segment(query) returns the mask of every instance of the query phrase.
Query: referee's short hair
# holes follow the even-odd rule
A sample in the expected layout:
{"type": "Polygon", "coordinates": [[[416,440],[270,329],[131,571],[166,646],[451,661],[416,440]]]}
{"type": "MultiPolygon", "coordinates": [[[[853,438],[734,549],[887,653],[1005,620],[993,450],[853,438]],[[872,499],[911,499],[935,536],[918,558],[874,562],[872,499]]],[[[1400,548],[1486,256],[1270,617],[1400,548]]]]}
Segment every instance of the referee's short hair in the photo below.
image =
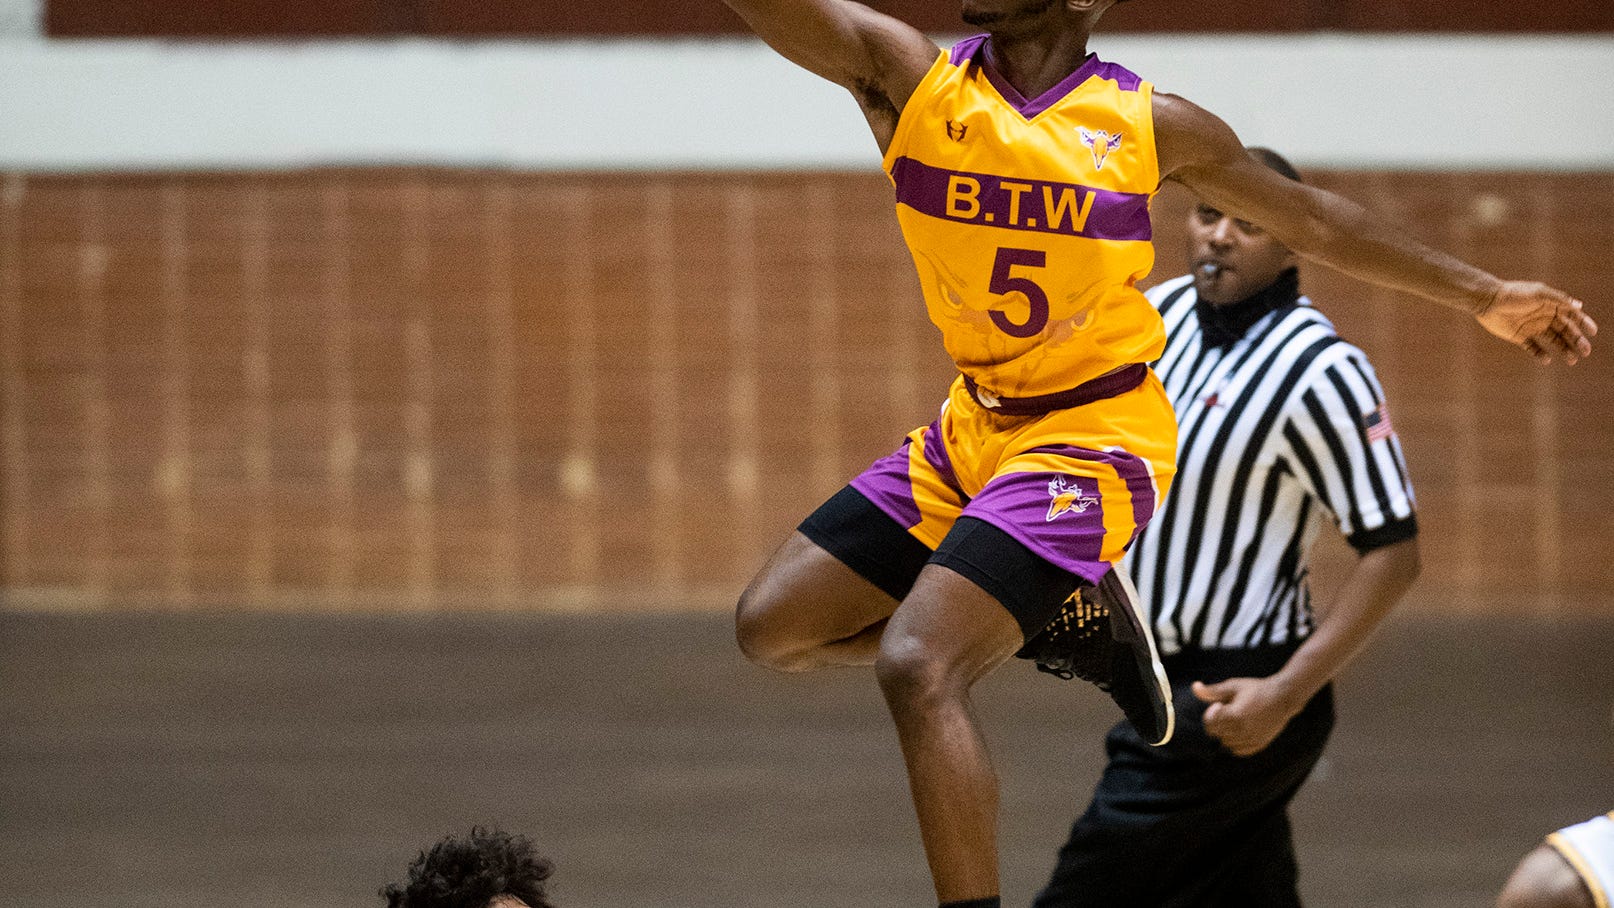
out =
{"type": "Polygon", "coordinates": [[[1297,182],[1303,183],[1305,182],[1296,168],[1283,156],[1269,148],[1256,146],[1247,148],[1247,153],[1270,169],[1279,173],[1297,182]]]}

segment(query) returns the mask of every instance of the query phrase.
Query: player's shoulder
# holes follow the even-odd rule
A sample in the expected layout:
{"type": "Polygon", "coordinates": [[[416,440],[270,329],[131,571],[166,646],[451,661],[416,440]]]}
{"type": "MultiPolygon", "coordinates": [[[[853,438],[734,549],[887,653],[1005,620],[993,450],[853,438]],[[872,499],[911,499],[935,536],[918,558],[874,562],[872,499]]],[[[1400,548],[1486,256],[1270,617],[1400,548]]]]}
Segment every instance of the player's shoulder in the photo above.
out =
{"type": "Polygon", "coordinates": [[[1151,94],[1151,114],[1162,179],[1169,178],[1186,168],[1210,164],[1226,165],[1245,159],[1244,145],[1228,125],[1209,111],[1178,95],[1156,89],[1151,94]]]}
{"type": "Polygon", "coordinates": [[[1566,905],[1583,905],[1594,908],[1587,882],[1583,880],[1579,871],[1562,852],[1549,840],[1527,854],[1521,861],[1505,884],[1496,904],[1500,908],[1547,908],[1566,905]]]}

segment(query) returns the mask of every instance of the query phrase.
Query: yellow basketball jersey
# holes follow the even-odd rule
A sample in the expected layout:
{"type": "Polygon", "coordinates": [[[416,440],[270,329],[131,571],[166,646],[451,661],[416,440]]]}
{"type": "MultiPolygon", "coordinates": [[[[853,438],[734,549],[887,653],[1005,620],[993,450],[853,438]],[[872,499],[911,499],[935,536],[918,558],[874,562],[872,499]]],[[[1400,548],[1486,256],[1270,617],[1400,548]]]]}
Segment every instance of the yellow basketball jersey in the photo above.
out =
{"type": "Polygon", "coordinates": [[[1151,105],[1153,86],[1123,68],[1091,57],[1075,72],[1040,98],[1025,100],[991,65],[985,35],[968,39],[940,55],[903,110],[883,166],[895,185],[899,223],[917,266],[928,310],[958,368],[991,396],[1024,397],[1066,390],[1123,365],[1156,360],[1164,349],[1162,318],[1135,285],[1153,266],[1149,204],[1159,184],[1151,105]]]}

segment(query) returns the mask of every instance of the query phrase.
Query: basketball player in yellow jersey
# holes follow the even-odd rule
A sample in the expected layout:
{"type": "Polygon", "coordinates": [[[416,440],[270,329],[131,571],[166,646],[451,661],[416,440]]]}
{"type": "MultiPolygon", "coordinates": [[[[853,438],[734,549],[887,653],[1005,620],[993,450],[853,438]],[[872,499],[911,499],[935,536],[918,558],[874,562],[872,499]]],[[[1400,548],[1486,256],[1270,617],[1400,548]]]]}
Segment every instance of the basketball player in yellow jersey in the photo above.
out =
{"type": "Polygon", "coordinates": [[[986,908],[999,905],[996,842],[997,782],[968,703],[971,684],[1020,651],[1060,674],[1078,674],[1109,689],[1145,738],[1157,744],[1170,736],[1172,719],[1152,641],[1122,573],[1111,569],[1170,486],[1175,448],[1173,413],[1146,364],[1162,351],[1162,322],[1134,285],[1152,266],[1147,202],[1163,180],[1182,182],[1209,206],[1262,226],[1287,248],[1361,278],[1470,313],[1488,330],[1543,360],[1585,357],[1596,329],[1577,301],[1541,284],[1504,281],[1423,246],[1340,197],[1283,178],[1248,156],[1237,136],[1218,118],[1085,51],[1090,30],[1115,0],[964,0],[963,19],[989,32],[945,52],[904,23],[847,0],[727,0],[770,45],[798,64],[851,90],[873,131],[896,191],[898,217],[918,268],[929,312],[960,372],[938,418],[828,501],[774,554],[741,598],[736,619],[740,646],[753,661],[783,671],[872,663],[897,728],[936,893],[944,906],[986,908]]]}

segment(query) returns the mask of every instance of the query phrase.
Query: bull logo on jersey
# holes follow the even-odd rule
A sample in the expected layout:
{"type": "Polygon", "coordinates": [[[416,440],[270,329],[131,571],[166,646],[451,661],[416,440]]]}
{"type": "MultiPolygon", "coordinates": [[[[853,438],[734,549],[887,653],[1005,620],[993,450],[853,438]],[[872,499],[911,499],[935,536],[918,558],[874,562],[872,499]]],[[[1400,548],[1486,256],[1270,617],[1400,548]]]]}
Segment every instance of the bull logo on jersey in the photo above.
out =
{"type": "Polygon", "coordinates": [[[1098,503],[1099,499],[1095,496],[1083,494],[1078,482],[1074,480],[1067,481],[1066,477],[1057,474],[1050,482],[1048,488],[1051,501],[1045,520],[1049,523],[1066,512],[1085,513],[1090,506],[1098,503]]]}
{"type": "Polygon", "coordinates": [[[1105,130],[1090,130],[1085,127],[1077,127],[1083,145],[1091,150],[1095,169],[1101,171],[1110,154],[1121,147],[1123,137],[1121,133],[1111,135],[1105,130]]]}
{"type": "Polygon", "coordinates": [[[945,123],[945,128],[948,138],[956,142],[962,142],[967,135],[968,125],[948,119],[945,123]]]}

